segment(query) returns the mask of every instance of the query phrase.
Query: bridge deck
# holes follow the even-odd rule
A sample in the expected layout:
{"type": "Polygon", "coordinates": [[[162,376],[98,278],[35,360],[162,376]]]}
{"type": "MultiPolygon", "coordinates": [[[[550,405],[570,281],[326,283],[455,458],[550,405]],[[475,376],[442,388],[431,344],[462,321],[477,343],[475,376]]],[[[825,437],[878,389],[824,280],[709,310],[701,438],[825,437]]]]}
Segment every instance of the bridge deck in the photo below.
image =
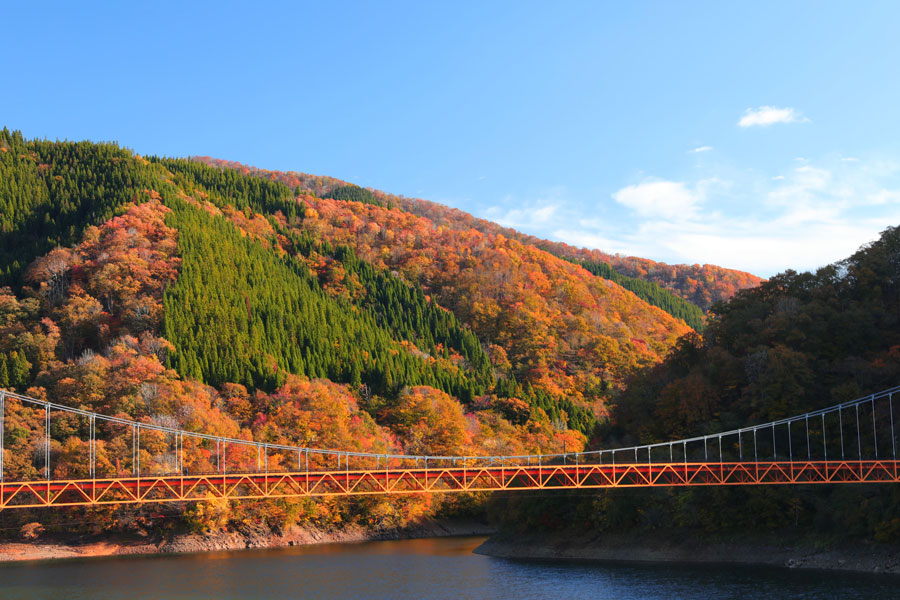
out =
{"type": "Polygon", "coordinates": [[[591,489],[633,487],[850,483],[900,482],[900,460],[831,460],[823,461],[694,462],[610,464],[489,466],[426,469],[422,468],[398,468],[382,470],[340,470],[280,473],[176,474],[135,477],[7,482],[0,483],[0,509],[196,501],[216,499],[253,499],[415,493],[450,493],[484,491],[552,489],[591,489]]]}

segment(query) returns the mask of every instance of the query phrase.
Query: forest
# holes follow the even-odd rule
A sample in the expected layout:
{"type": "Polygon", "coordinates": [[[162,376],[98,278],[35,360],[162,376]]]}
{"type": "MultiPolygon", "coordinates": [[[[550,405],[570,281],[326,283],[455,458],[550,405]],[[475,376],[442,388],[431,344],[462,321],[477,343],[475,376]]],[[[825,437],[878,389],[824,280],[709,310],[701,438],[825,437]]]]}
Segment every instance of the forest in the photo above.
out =
{"type": "MultiPolygon", "coordinates": [[[[692,318],[696,313],[689,305],[695,305],[705,312],[714,303],[730,298],[739,290],[757,286],[762,280],[754,275],[714,265],[670,265],[643,258],[622,256],[593,249],[577,248],[564,243],[545,240],[473,216],[460,210],[426,200],[395,195],[376,190],[366,189],[377,204],[400,208],[415,215],[427,218],[434,225],[462,231],[476,230],[488,235],[498,234],[572,261],[600,265],[596,275],[607,277],[611,270],[617,274],[615,281],[620,284],[630,278],[644,283],[628,288],[644,300],[667,311],[670,306],[681,314],[671,313],[679,319],[692,318]],[[686,303],[677,303],[664,295],[664,290],[683,299],[686,303]],[[660,303],[653,302],[656,297],[660,303]]],[[[236,162],[206,157],[193,157],[193,160],[273,181],[283,182],[298,193],[305,193],[321,198],[336,198],[338,188],[359,188],[333,177],[311,175],[306,173],[273,171],[247,166],[236,162]]]]}
{"type": "Polygon", "coordinates": [[[0,133],[0,286],[18,284],[23,271],[34,259],[58,246],[69,246],[76,243],[86,225],[95,225],[114,216],[125,203],[133,200],[138,191],[152,188],[156,179],[140,158],[112,143],[95,144],[90,142],[64,143],[24,139],[21,134],[4,128],[0,133]]]}
{"type": "Polygon", "coordinates": [[[653,282],[624,275],[616,271],[608,262],[569,258],[569,260],[581,266],[592,274],[615,282],[650,304],[658,307],[671,315],[684,321],[688,326],[697,331],[702,330],[704,323],[704,312],[697,305],[678,296],[653,282]]]}
{"type": "MultiPolygon", "coordinates": [[[[625,291],[550,255],[477,232],[437,232],[426,222],[362,187],[333,186],[327,203],[278,181],[188,160],[139,156],[116,145],[30,140],[4,129],[0,144],[4,245],[3,286],[0,290],[0,387],[82,409],[232,437],[351,450],[497,454],[549,452],[583,448],[630,369],[657,361],[687,327],[625,291]],[[477,279],[452,293],[452,278],[435,281],[436,269],[452,265],[467,274],[485,273],[497,283],[476,299],[477,279]],[[537,301],[549,279],[569,289],[550,303],[537,301]],[[521,327],[541,327],[543,339],[530,342],[521,327]],[[350,219],[347,237],[328,219],[350,219]],[[591,337],[587,322],[603,325],[604,337],[591,337]],[[506,321],[498,307],[510,304],[515,318],[506,321]],[[513,280],[503,273],[515,263],[523,265],[513,280]],[[351,239],[363,224],[374,237],[351,239]],[[571,321],[558,331],[553,320],[571,321]]],[[[369,527],[396,527],[424,515],[466,510],[483,499],[416,496],[315,502],[203,503],[180,512],[156,508],[68,509],[50,514],[19,512],[12,521],[41,520],[50,532],[77,523],[86,531],[147,531],[184,526],[201,531],[263,521],[274,527],[307,522],[327,527],[353,521],[369,527]]],[[[43,442],[43,426],[28,407],[11,401],[6,407],[5,476],[32,479],[46,466],[31,448],[43,442]]],[[[62,418],[51,425],[51,465],[56,477],[79,476],[77,457],[87,453],[83,424],[62,418]]],[[[99,471],[112,475],[121,469],[122,440],[113,429],[101,431],[96,450],[99,471]]],[[[155,469],[150,440],[142,464],[155,469]]]]}

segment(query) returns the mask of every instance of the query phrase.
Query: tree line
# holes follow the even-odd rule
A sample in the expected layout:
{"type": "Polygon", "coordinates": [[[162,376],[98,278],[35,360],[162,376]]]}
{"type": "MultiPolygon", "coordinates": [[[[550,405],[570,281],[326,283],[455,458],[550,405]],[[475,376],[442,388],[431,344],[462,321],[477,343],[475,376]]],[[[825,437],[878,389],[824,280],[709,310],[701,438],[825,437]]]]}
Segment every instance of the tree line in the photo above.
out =
{"type": "Polygon", "coordinates": [[[4,128],[0,133],[0,248],[0,286],[20,283],[23,270],[32,260],[58,246],[69,246],[76,242],[86,226],[98,224],[114,216],[141,191],[154,188],[159,178],[155,171],[136,155],[114,143],[68,142],[53,142],[46,140],[25,140],[20,132],[4,128]]]}
{"type": "Polygon", "coordinates": [[[618,272],[607,262],[573,258],[565,258],[570,261],[581,266],[596,276],[613,281],[632,292],[643,300],[652,305],[658,307],[675,317],[680,319],[696,331],[702,330],[704,323],[704,314],[702,309],[695,304],[676,295],[657,284],[647,280],[627,276],[618,272]]]}

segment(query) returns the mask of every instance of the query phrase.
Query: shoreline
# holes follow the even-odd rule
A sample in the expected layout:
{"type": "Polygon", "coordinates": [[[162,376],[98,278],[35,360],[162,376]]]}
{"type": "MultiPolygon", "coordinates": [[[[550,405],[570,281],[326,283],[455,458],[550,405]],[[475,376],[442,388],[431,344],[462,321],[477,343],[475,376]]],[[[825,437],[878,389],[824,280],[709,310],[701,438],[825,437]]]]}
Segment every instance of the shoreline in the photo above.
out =
{"type": "Polygon", "coordinates": [[[33,541],[0,541],[0,563],[134,555],[195,553],[341,543],[358,543],[372,541],[495,534],[496,529],[482,522],[427,519],[401,529],[373,531],[357,526],[328,531],[316,528],[291,527],[279,534],[261,529],[247,532],[229,531],[203,534],[193,533],[177,534],[167,538],[152,540],[135,535],[116,534],[90,539],[68,539],[52,536],[33,541]]]}
{"type": "Polygon", "coordinates": [[[566,533],[562,532],[521,534],[502,532],[483,522],[427,519],[404,528],[376,531],[354,526],[331,530],[295,526],[277,534],[262,528],[241,532],[183,533],[152,540],[135,535],[117,534],[87,539],[50,536],[34,541],[0,541],[0,564],[24,561],[53,561],[83,558],[162,554],[183,554],[330,544],[348,544],[375,541],[464,536],[491,536],[474,550],[476,554],[515,560],[675,564],[750,566],[763,566],[792,569],[842,571],[876,574],[900,575],[900,544],[886,544],[871,542],[850,542],[825,546],[797,540],[755,539],[703,540],[691,534],[630,534],[566,533]]]}
{"type": "Polygon", "coordinates": [[[900,575],[900,544],[884,544],[872,542],[850,542],[823,546],[801,541],[778,541],[773,539],[711,540],[698,539],[695,535],[601,534],[544,533],[516,534],[504,532],[495,534],[475,549],[476,553],[494,557],[521,560],[564,560],[596,562],[663,563],[763,566],[786,568],[900,575]]]}

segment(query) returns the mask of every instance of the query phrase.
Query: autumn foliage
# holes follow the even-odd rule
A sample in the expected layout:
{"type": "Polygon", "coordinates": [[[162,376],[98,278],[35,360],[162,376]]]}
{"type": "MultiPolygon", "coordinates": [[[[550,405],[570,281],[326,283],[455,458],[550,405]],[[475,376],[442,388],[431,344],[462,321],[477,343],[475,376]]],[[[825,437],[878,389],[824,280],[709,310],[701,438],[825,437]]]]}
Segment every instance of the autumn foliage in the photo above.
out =
{"type": "MultiPolygon", "coordinates": [[[[557,256],[575,261],[608,264],[620,274],[659,285],[705,310],[715,303],[732,297],[737,291],[757,286],[763,280],[752,274],[709,264],[671,265],[642,258],[617,255],[599,250],[574,247],[564,243],[540,239],[471,215],[463,211],[426,200],[393,195],[376,190],[366,190],[378,204],[400,208],[415,215],[427,218],[436,226],[463,231],[474,230],[487,234],[499,234],[527,245],[531,245],[557,256]]],[[[195,160],[273,181],[279,181],[298,191],[322,198],[335,198],[343,195],[335,192],[352,185],[335,178],[295,172],[272,171],[247,166],[236,162],[206,157],[195,157],[195,160]]]]}
{"type": "MultiPolygon", "coordinates": [[[[149,190],[121,215],[86,231],[77,247],[56,249],[34,261],[25,272],[27,284],[17,296],[7,288],[0,295],[0,386],[58,403],[153,424],[232,437],[314,447],[394,454],[412,448],[457,452],[491,453],[523,445],[497,444],[504,436],[527,438],[534,426],[514,425],[487,403],[464,408],[457,399],[426,385],[400,390],[396,407],[411,406],[400,420],[365,409],[388,400],[361,393],[358,387],[288,374],[271,393],[227,382],[217,389],[183,377],[167,365],[175,347],[160,335],[166,290],[176,283],[182,266],[178,230],[166,224],[172,215],[157,193],[149,190]],[[414,402],[419,397],[437,398],[436,404],[414,402]]],[[[424,496],[313,502],[304,500],[241,504],[210,500],[186,511],[185,519],[199,531],[263,520],[276,527],[306,522],[328,527],[351,520],[372,527],[396,527],[441,508],[447,502],[424,496]]],[[[8,398],[6,408],[4,474],[10,478],[37,479],[43,476],[43,417],[41,411],[8,398]]],[[[87,420],[76,415],[54,415],[51,424],[50,464],[54,478],[87,476],[87,420]]],[[[126,475],[134,468],[130,432],[105,424],[98,431],[96,453],[98,476],[126,475]]],[[[145,431],[140,456],[142,473],[171,472],[175,466],[174,439],[145,431]]],[[[151,520],[140,507],[104,510],[95,521],[95,528],[143,527],[151,520]]],[[[551,426],[544,414],[545,434],[534,447],[546,451],[583,448],[584,435],[551,426]]],[[[204,473],[218,468],[213,449],[188,439],[184,448],[184,467],[204,473]]],[[[234,470],[255,468],[256,454],[234,446],[222,458],[234,470]]],[[[297,457],[273,453],[268,460],[272,469],[295,468],[297,457]]],[[[253,218],[228,219],[246,225],[253,218]]]]}
{"type": "Polygon", "coordinates": [[[632,368],[654,363],[688,328],[659,309],[649,306],[610,281],[597,278],[575,265],[504,236],[436,227],[431,221],[398,209],[305,196],[301,199],[305,208],[301,227],[334,244],[350,244],[359,255],[378,267],[398,271],[404,278],[419,285],[476,332],[481,339],[504,348],[516,375],[522,380],[555,393],[576,396],[619,385],[632,368]]]}
{"type": "MultiPolygon", "coordinates": [[[[10,211],[1,222],[11,240],[26,240],[0,262],[1,277],[12,286],[0,289],[0,387],[70,406],[174,428],[271,443],[384,454],[483,455],[571,452],[582,449],[614,396],[637,370],[658,363],[691,328],[612,281],[541,249],[516,234],[449,223],[416,214],[404,199],[329,179],[268,173],[180,159],[140,158],[113,145],[30,142],[5,130],[1,141],[19,152],[5,154],[0,165],[12,183],[0,200],[10,211]],[[46,213],[40,239],[29,237],[33,220],[46,213]]],[[[368,527],[396,527],[423,516],[452,510],[462,500],[415,495],[347,500],[289,500],[237,503],[209,500],[179,514],[188,525],[202,531],[264,521],[273,527],[310,523],[326,527],[354,521],[368,527]]],[[[185,468],[193,472],[257,469],[258,453],[237,443],[221,451],[207,441],[185,438],[183,465],[177,465],[173,436],[147,431],[135,457],[130,432],[116,423],[102,423],[97,431],[96,459],[98,476],[128,475],[140,460],[141,473],[163,473],[185,468]]],[[[37,409],[10,399],[6,405],[4,474],[10,478],[38,479],[45,475],[43,418],[37,409]]],[[[49,466],[53,477],[85,476],[89,425],[82,415],[52,415],[49,466]]],[[[92,528],[147,528],[155,521],[148,509],[112,507],[92,515],[92,528]]],[[[265,458],[271,470],[300,468],[299,455],[275,452],[265,458]]],[[[333,460],[313,453],[310,467],[333,460]]]]}

